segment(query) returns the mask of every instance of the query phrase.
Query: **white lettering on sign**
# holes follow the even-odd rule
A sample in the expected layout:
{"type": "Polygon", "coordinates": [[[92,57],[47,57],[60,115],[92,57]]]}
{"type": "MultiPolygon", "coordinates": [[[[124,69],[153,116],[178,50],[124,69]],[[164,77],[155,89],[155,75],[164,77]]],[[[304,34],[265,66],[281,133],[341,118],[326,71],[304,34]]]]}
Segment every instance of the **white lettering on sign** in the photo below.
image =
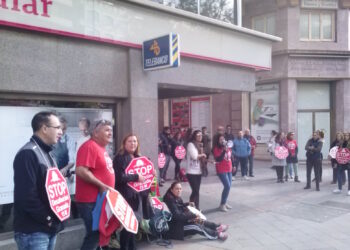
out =
{"type": "Polygon", "coordinates": [[[48,188],[49,195],[52,199],[58,196],[62,196],[62,195],[66,194],[67,188],[67,186],[65,182],[61,182],[59,183],[55,183],[50,185],[48,188]]]}
{"type": "Polygon", "coordinates": [[[58,213],[69,208],[69,203],[64,203],[63,205],[59,206],[56,207],[56,210],[58,213]]]}
{"type": "Polygon", "coordinates": [[[169,56],[167,55],[165,55],[160,57],[150,58],[145,60],[145,65],[146,67],[150,67],[158,65],[168,64],[169,60],[169,56]]]}
{"type": "Polygon", "coordinates": [[[132,169],[131,168],[128,172],[128,174],[140,174],[144,176],[149,174],[153,172],[153,167],[150,165],[146,165],[148,166],[142,166],[138,168],[132,169]]]}
{"type": "Polygon", "coordinates": [[[0,8],[5,9],[10,11],[23,12],[26,14],[39,15],[39,14],[44,17],[50,17],[49,12],[49,5],[53,5],[53,1],[44,0],[38,1],[40,0],[33,0],[29,1],[32,3],[22,3],[25,1],[17,0],[8,0],[10,1],[5,0],[1,0],[0,3],[0,8]]]}

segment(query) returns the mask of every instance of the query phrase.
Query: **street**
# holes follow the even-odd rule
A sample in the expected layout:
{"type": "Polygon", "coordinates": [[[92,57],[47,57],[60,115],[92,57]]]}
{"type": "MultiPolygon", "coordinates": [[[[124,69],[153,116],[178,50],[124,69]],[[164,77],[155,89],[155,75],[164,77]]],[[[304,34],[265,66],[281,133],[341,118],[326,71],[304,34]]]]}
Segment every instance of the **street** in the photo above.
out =
{"type": "MultiPolygon", "coordinates": [[[[225,242],[207,240],[200,236],[194,236],[183,241],[172,241],[173,249],[231,249],[315,249],[349,249],[350,241],[349,233],[350,229],[350,196],[347,196],[347,182],[341,194],[333,194],[332,191],[337,185],[331,185],[332,171],[330,165],[324,161],[323,172],[323,181],[320,186],[321,191],[316,193],[314,182],[310,190],[304,190],[305,182],[305,164],[300,164],[299,169],[301,183],[296,183],[291,180],[286,183],[276,183],[275,171],[270,168],[270,162],[256,161],[254,175],[257,176],[248,181],[240,180],[240,172],[233,183],[229,198],[229,202],[233,209],[226,213],[216,210],[219,204],[222,186],[218,178],[215,174],[215,168],[211,165],[209,176],[202,179],[200,202],[200,207],[209,220],[229,224],[230,227],[228,231],[229,237],[225,242]]],[[[144,242],[139,245],[139,249],[164,249],[164,247],[144,242]]],[[[183,194],[184,202],[188,200],[190,189],[188,183],[183,183],[183,194]]],[[[161,191],[163,195],[171,182],[167,182],[161,191]]],[[[169,174],[173,173],[173,168],[169,166],[169,174]]]]}

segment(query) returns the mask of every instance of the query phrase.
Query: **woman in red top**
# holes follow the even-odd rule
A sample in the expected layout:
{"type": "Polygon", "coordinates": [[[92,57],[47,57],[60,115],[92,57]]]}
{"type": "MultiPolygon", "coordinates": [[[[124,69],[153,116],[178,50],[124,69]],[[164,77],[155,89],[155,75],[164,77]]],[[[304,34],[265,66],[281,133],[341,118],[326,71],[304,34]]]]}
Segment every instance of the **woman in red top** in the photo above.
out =
{"type": "Polygon", "coordinates": [[[213,154],[216,162],[216,168],[217,174],[222,183],[224,187],[221,197],[221,201],[219,209],[224,212],[226,212],[233,207],[227,204],[227,200],[230,190],[232,182],[232,165],[233,159],[232,161],[233,156],[231,148],[227,147],[227,143],[225,139],[224,135],[220,135],[215,139],[214,144],[213,154]]]}

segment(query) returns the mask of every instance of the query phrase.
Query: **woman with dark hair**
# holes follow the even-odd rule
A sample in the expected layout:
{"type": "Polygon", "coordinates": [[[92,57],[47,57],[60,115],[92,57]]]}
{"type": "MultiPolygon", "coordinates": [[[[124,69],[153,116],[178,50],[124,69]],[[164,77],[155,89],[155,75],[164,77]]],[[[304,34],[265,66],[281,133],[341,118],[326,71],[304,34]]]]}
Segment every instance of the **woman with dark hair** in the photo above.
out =
{"type": "Polygon", "coordinates": [[[227,202],[227,200],[230,190],[232,182],[232,166],[233,158],[232,149],[228,147],[224,135],[219,135],[214,143],[213,153],[215,160],[216,164],[216,168],[217,174],[224,187],[223,192],[222,190],[221,200],[219,208],[221,211],[226,212],[232,208],[227,202]]]}
{"type": "Polygon", "coordinates": [[[284,167],[286,164],[286,160],[277,158],[275,154],[275,149],[278,147],[284,146],[281,135],[281,133],[277,133],[275,138],[271,146],[272,162],[272,166],[276,169],[277,181],[279,183],[284,183],[283,178],[283,171],[284,167]]]}
{"type": "Polygon", "coordinates": [[[183,144],[182,136],[180,131],[178,131],[170,141],[171,147],[171,154],[173,161],[174,159],[175,165],[175,174],[174,179],[179,181],[180,179],[179,173],[180,171],[180,165],[182,160],[177,158],[175,155],[175,151],[176,147],[184,145],[183,144]]]}
{"type": "Polygon", "coordinates": [[[228,225],[222,225],[200,219],[200,217],[191,212],[186,206],[193,206],[193,203],[184,203],[181,197],[182,191],[182,187],[180,182],[176,181],[171,184],[171,185],[164,196],[163,200],[166,204],[172,214],[172,218],[169,222],[169,231],[167,235],[170,239],[180,240],[184,240],[184,237],[190,235],[199,234],[204,236],[208,239],[213,240],[217,239],[226,240],[228,236],[224,231],[228,230],[228,225]]]}
{"type": "Polygon", "coordinates": [[[204,153],[200,154],[200,144],[202,140],[202,132],[199,130],[195,130],[192,135],[190,140],[187,146],[187,166],[186,175],[187,177],[192,190],[192,192],[190,196],[190,201],[194,203],[197,209],[199,209],[199,193],[201,181],[202,172],[201,170],[200,161],[202,158],[206,158],[206,154],[204,153]]]}
{"type": "MultiPolygon", "coordinates": [[[[113,161],[113,166],[115,173],[116,180],[115,185],[115,189],[121,193],[121,194],[132,208],[140,222],[142,218],[150,219],[151,213],[149,207],[148,198],[149,190],[144,191],[139,193],[134,190],[128,186],[128,182],[144,182],[145,180],[143,176],[139,174],[126,174],[125,171],[132,159],[140,157],[140,147],[138,139],[136,135],[132,134],[128,134],[123,139],[119,150],[113,161]]],[[[128,250],[132,250],[136,249],[135,240],[135,235],[123,229],[120,234],[120,249],[128,250]]]]}

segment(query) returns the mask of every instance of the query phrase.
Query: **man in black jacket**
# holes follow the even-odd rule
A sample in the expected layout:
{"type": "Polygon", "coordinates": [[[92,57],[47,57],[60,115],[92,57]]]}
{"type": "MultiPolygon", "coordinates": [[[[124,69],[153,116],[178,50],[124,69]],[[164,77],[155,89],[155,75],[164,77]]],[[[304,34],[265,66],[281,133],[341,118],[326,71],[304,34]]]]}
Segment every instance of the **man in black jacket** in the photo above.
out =
{"type": "Polygon", "coordinates": [[[48,197],[45,186],[47,169],[53,167],[57,166],[50,153],[52,149],[52,145],[56,144],[62,133],[61,125],[57,116],[52,112],[40,112],[34,116],[31,123],[34,135],[31,137],[30,141],[21,148],[15,157],[13,165],[14,169],[14,222],[15,240],[19,250],[26,249],[54,249],[56,240],[57,233],[62,229],[62,224],[50,208],[48,197]]]}

